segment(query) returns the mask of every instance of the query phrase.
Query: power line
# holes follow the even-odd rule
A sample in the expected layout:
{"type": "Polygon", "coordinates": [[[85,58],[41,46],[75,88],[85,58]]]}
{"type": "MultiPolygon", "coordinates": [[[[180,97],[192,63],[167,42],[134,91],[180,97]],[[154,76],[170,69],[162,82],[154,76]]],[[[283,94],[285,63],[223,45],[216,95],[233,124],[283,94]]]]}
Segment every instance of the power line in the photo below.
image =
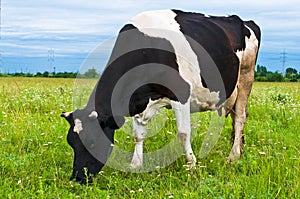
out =
{"type": "Polygon", "coordinates": [[[55,66],[53,66],[54,59],[55,55],[54,54],[54,50],[52,49],[50,50],[48,50],[48,61],[50,65],[50,70],[51,72],[53,68],[53,73],[55,73],[55,66]]]}
{"type": "Polygon", "coordinates": [[[286,54],[285,48],[281,54],[280,52],[281,56],[282,61],[281,59],[282,65],[282,73],[284,77],[285,75],[285,64],[287,61],[286,62],[287,56],[286,58],[287,52],[286,54]]]}

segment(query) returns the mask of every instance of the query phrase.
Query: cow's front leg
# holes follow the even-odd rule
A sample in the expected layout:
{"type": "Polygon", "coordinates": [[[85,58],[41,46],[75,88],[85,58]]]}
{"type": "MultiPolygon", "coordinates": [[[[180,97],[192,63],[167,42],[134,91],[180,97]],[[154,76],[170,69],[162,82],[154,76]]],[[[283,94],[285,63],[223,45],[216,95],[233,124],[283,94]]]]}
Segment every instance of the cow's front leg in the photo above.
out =
{"type": "Polygon", "coordinates": [[[146,124],[144,124],[141,120],[141,115],[137,115],[133,117],[133,128],[135,143],[135,148],[132,160],[130,166],[133,168],[139,167],[143,165],[143,145],[144,139],[146,135],[146,124]]]}
{"type": "Polygon", "coordinates": [[[150,99],[148,104],[146,108],[142,113],[138,114],[133,117],[133,127],[135,143],[135,149],[133,157],[130,166],[134,168],[138,167],[143,165],[143,142],[145,138],[146,134],[146,125],[157,112],[157,111],[163,107],[170,105],[170,100],[166,98],[160,98],[162,99],[154,100],[154,101],[150,99]]]}
{"type": "Polygon", "coordinates": [[[192,149],[191,144],[191,133],[190,114],[190,104],[189,100],[186,104],[182,104],[178,102],[171,101],[172,109],[173,109],[176,120],[178,131],[178,136],[181,141],[182,141],[184,149],[185,149],[187,163],[192,167],[194,167],[196,163],[196,158],[192,149]]]}

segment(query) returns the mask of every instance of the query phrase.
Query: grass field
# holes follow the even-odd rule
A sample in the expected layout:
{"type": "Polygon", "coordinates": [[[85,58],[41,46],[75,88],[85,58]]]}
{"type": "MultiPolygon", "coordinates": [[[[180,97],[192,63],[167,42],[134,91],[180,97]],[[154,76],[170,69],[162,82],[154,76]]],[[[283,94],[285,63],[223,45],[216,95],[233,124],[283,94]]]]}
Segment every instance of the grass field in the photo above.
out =
{"type": "MultiPolygon", "coordinates": [[[[166,168],[161,168],[151,172],[143,173],[137,173],[122,172],[106,166],[96,178],[93,184],[82,186],[68,180],[71,175],[73,152],[66,140],[67,131],[69,127],[66,121],[58,116],[63,111],[69,111],[73,110],[72,102],[74,83],[71,79],[0,78],[0,133],[1,137],[0,154],[0,198],[221,198],[300,198],[300,83],[255,83],[249,103],[249,116],[244,133],[246,142],[242,159],[230,165],[225,162],[231,148],[230,141],[230,135],[231,129],[230,118],[227,119],[219,140],[213,150],[205,157],[200,159],[195,170],[188,170],[184,167],[185,161],[183,156],[166,168]]],[[[175,134],[175,123],[171,111],[164,111],[167,116],[166,125],[158,132],[145,141],[145,151],[155,150],[168,143],[175,134]]],[[[208,127],[211,113],[207,112],[195,116],[200,119],[192,124],[200,127],[193,131],[195,138],[193,142],[194,151],[198,151],[208,127]]],[[[134,150],[134,140],[126,128],[116,133],[117,146],[125,150],[134,150]]],[[[150,124],[155,128],[155,119],[150,124]]],[[[85,99],[81,101],[76,103],[82,104],[85,99]]]]}

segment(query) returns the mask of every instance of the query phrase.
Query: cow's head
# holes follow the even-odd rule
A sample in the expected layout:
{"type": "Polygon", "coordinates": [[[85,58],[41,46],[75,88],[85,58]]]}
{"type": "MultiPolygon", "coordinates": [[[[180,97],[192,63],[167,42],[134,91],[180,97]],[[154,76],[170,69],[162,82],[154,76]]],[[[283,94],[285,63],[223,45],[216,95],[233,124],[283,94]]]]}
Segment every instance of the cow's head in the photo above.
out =
{"type": "MultiPolygon", "coordinates": [[[[112,150],[114,142],[114,133],[115,129],[119,128],[114,119],[110,118],[102,119],[96,111],[87,110],[83,109],[84,110],[77,110],[73,112],[63,113],[60,115],[63,117],[69,122],[70,126],[67,137],[67,141],[74,151],[74,157],[73,170],[71,180],[76,179],[76,182],[81,183],[92,182],[92,176],[97,174],[105,164],[112,150]]],[[[119,121],[118,124],[119,124],[123,121],[119,121]]]]}

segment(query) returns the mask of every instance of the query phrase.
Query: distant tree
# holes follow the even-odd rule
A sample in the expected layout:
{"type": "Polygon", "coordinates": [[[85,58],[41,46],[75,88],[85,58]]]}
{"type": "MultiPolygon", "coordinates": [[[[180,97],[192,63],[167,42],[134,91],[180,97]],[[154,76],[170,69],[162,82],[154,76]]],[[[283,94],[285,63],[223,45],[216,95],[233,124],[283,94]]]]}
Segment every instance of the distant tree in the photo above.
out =
{"type": "Polygon", "coordinates": [[[42,77],[49,77],[49,73],[50,72],[46,71],[42,74],[42,77]]]}
{"type": "Polygon", "coordinates": [[[260,65],[257,65],[257,69],[256,72],[260,72],[260,65]]]}
{"type": "Polygon", "coordinates": [[[279,73],[276,71],[275,73],[269,72],[267,74],[267,80],[270,82],[283,82],[284,80],[284,79],[283,75],[279,73]]]}
{"type": "Polygon", "coordinates": [[[261,76],[266,76],[267,72],[268,72],[266,67],[265,66],[261,66],[260,69],[261,76]]]}
{"type": "Polygon", "coordinates": [[[42,73],[41,72],[37,72],[35,75],[35,77],[42,77],[42,73]]]}
{"type": "Polygon", "coordinates": [[[286,69],[286,74],[297,74],[298,73],[296,69],[294,68],[290,68],[290,67],[286,69]]]}
{"type": "Polygon", "coordinates": [[[285,76],[288,80],[292,82],[296,82],[298,77],[298,71],[294,68],[288,67],[290,68],[287,68],[285,72],[285,76]]]}
{"type": "Polygon", "coordinates": [[[97,69],[92,68],[94,69],[88,69],[87,72],[84,73],[84,77],[89,78],[98,78],[99,76],[99,75],[96,70],[97,69]]]}
{"type": "Polygon", "coordinates": [[[0,77],[9,77],[9,75],[4,73],[0,73],[0,77]]]}
{"type": "Polygon", "coordinates": [[[30,73],[26,73],[25,76],[28,77],[34,77],[34,75],[30,73]]]}
{"type": "Polygon", "coordinates": [[[257,76],[256,78],[255,76],[255,81],[262,82],[267,82],[268,80],[266,76],[257,76]]]}
{"type": "Polygon", "coordinates": [[[255,72],[255,77],[264,76],[266,76],[268,71],[266,70],[268,69],[264,66],[257,65],[257,70],[255,72]]]}
{"type": "Polygon", "coordinates": [[[77,77],[77,73],[71,72],[59,72],[55,74],[54,77],[57,78],[76,78],[77,77]]]}

